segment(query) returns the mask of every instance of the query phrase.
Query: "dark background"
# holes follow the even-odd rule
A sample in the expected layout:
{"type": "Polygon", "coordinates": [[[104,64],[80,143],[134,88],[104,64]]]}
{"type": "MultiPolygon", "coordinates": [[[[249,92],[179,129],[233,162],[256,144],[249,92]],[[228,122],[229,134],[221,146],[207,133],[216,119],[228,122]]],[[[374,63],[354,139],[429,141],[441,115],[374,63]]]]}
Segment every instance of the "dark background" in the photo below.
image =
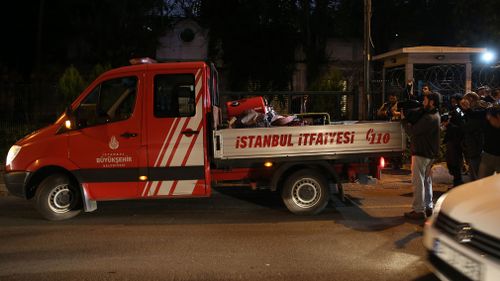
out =
{"type": "MultiPolygon", "coordinates": [[[[242,70],[233,76],[235,90],[249,78],[274,82],[262,84],[270,88],[284,88],[282,80],[289,80],[294,49],[300,45],[304,47],[308,66],[313,66],[311,72],[317,71],[323,62],[321,52],[327,37],[348,38],[363,38],[363,0],[302,0],[296,1],[234,0],[145,0],[141,1],[83,0],[64,1],[60,0],[8,1],[2,3],[2,50],[0,54],[1,81],[32,81],[40,77],[57,79],[68,66],[73,65],[84,73],[90,73],[96,64],[115,66],[126,65],[131,57],[144,56],[154,57],[158,38],[172,22],[181,17],[193,17],[210,29],[210,57],[215,58],[223,48],[222,60],[242,70]],[[289,69],[282,74],[276,73],[275,69],[289,69]]],[[[478,1],[456,0],[381,0],[372,2],[372,38],[374,55],[399,47],[421,45],[440,45],[482,47],[494,47],[500,38],[500,17],[496,14],[500,7],[500,2],[492,0],[478,1]]]]}

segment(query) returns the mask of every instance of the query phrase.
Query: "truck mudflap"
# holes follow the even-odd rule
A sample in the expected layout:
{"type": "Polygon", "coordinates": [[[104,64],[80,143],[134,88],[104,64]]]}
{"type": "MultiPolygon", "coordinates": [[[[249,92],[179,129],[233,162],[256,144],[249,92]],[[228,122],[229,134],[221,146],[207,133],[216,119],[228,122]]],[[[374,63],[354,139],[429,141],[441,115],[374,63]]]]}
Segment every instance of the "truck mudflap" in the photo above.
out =
{"type": "Polygon", "coordinates": [[[84,212],[92,212],[96,210],[97,210],[97,203],[96,201],[91,199],[89,194],[87,190],[86,189],[84,184],[81,184],[80,187],[82,198],[84,212]]]}

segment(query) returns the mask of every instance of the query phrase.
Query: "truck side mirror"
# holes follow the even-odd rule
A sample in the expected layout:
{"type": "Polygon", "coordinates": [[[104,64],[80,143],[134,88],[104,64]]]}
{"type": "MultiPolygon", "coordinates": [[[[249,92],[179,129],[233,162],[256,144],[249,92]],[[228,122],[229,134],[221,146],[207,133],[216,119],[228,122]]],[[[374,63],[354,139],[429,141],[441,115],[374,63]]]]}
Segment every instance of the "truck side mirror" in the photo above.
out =
{"type": "Polygon", "coordinates": [[[75,124],[74,119],[75,119],[71,108],[71,105],[70,105],[66,108],[65,112],[66,118],[65,124],[65,128],[68,130],[74,129],[75,124]]]}
{"type": "Polygon", "coordinates": [[[67,132],[76,128],[76,122],[74,114],[71,108],[71,106],[68,106],[65,110],[64,114],[64,118],[65,120],[61,127],[57,130],[57,134],[59,134],[67,132]]]}

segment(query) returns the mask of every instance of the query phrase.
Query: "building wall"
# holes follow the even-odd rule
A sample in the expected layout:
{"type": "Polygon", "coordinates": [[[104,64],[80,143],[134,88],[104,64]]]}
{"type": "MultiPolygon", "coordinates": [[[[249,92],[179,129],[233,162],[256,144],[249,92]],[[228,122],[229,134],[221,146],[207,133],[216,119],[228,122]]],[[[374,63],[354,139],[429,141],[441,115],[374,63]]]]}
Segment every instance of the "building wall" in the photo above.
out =
{"type": "Polygon", "coordinates": [[[159,39],[159,45],[156,52],[156,58],[159,60],[204,60],[208,59],[208,44],[209,40],[208,35],[208,30],[202,27],[195,21],[191,19],[182,19],[174,24],[173,27],[167,30],[166,34],[159,39]],[[188,32],[184,34],[189,34],[190,29],[194,35],[191,41],[184,41],[181,35],[184,32],[188,32]]]}

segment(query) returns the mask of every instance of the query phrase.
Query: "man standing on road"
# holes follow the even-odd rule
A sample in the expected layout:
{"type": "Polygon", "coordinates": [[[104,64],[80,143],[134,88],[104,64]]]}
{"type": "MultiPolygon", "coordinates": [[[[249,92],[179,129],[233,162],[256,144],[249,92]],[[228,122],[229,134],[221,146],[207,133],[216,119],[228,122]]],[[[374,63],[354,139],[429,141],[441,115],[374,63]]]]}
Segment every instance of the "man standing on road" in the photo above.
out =
{"type": "Polygon", "coordinates": [[[446,151],[445,156],[447,165],[449,172],[453,177],[453,187],[463,184],[462,173],[462,169],[464,161],[462,147],[463,133],[461,129],[464,115],[460,106],[460,101],[463,97],[459,94],[454,94],[450,99],[451,106],[449,110],[448,120],[443,120],[445,131],[443,142],[446,146],[446,151]]]}
{"type": "Polygon", "coordinates": [[[413,202],[412,206],[413,210],[404,214],[405,218],[416,219],[424,219],[432,214],[433,205],[432,196],[432,181],[430,172],[433,162],[438,156],[440,140],[440,117],[438,110],[440,99],[438,93],[428,93],[423,100],[424,112],[418,121],[413,124],[408,123],[405,119],[402,121],[406,131],[410,137],[411,164],[413,191],[413,202]]]}

